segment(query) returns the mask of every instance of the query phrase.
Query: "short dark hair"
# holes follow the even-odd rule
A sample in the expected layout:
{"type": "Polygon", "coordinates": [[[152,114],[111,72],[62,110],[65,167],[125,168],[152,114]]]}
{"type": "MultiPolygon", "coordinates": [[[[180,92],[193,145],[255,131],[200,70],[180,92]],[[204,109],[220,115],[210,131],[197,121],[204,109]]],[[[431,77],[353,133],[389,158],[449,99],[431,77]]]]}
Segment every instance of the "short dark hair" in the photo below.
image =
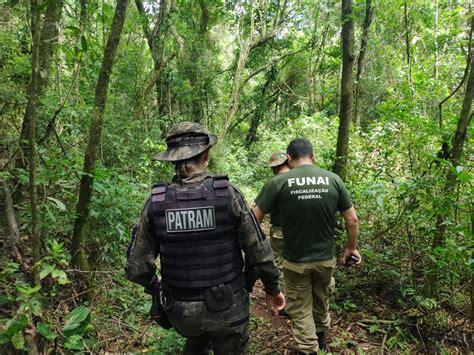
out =
{"type": "Polygon", "coordinates": [[[298,138],[291,141],[287,148],[287,154],[291,156],[291,158],[297,160],[303,157],[311,157],[311,159],[314,155],[313,151],[313,147],[310,141],[300,138],[298,138]]]}

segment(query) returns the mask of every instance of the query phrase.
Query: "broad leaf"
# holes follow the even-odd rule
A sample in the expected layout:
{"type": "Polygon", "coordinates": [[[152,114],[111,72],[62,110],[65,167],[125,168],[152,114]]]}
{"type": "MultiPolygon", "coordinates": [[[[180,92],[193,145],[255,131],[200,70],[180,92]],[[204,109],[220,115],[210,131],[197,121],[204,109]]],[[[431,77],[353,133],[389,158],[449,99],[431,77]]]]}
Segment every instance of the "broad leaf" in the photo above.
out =
{"type": "Polygon", "coordinates": [[[44,337],[50,341],[52,341],[58,336],[50,330],[48,325],[42,322],[39,322],[37,325],[37,329],[40,334],[44,337]]]}

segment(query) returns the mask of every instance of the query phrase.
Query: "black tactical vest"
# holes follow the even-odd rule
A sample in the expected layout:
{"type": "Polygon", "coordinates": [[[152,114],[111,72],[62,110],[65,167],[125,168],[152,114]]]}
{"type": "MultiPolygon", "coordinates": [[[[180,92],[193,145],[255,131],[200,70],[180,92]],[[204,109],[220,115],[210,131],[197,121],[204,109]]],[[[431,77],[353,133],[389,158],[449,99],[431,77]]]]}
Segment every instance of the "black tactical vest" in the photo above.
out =
{"type": "Polygon", "coordinates": [[[174,291],[194,289],[205,289],[217,285],[230,283],[238,278],[242,278],[243,266],[243,260],[236,233],[231,223],[230,216],[231,201],[228,189],[228,180],[226,176],[216,177],[205,179],[202,184],[194,187],[188,186],[175,187],[164,184],[154,185],[151,198],[152,206],[152,221],[155,237],[159,243],[161,266],[161,274],[163,283],[174,291]]]}

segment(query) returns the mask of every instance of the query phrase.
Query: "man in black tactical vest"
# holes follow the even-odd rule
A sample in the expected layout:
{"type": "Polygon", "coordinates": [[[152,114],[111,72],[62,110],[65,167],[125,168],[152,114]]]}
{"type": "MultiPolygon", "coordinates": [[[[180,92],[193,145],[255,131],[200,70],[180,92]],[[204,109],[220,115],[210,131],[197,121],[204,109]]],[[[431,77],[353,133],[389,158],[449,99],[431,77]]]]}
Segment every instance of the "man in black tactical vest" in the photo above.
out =
{"type": "Polygon", "coordinates": [[[245,257],[245,267],[256,267],[260,278],[264,284],[266,293],[272,297],[275,314],[285,307],[285,299],[278,286],[279,271],[275,264],[269,243],[265,238],[239,190],[229,182],[226,176],[212,176],[205,171],[209,160],[209,149],[217,143],[217,137],[209,133],[201,124],[190,122],[181,122],[171,129],[166,138],[167,149],[154,159],[173,162],[177,172],[170,184],[154,184],[150,197],[144,207],[127,255],[125,270],[128,279],[141,285],[154,294],[154,306],[152,314],[159,324],[165,327],[172,326],[187,339],[183,354],[206,354],[212,349],[215,354],[246,353],[248,339],[249,301],[248,292],[245,287],[243,250],[245,257]],[[161,284],[156,276],[155,258],[160,255],[161,284]],[[161,298],[156,292],[161,289],[161,298]]]}

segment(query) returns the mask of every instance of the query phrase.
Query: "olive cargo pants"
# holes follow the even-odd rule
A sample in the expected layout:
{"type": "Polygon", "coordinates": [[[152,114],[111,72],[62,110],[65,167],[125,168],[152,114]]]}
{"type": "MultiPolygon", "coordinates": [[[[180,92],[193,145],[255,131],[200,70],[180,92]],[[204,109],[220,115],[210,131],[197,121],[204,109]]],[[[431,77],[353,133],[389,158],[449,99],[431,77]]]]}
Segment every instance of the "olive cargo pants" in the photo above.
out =
{"type": "Polygon", "coordinates": [[[270,243],[273,253],[275,262],[280,271],[280,275],[278,280],[279,286],[281,291],[285,294],[285,283],[282,266],[283,260],[281,255],[283,247],[283,235],[281,227],[275,226],[271,226],[269,236],[270,234],[270,243]]]}
{"type": "Polygon", "coordinates": [[[308,263],[293,263],[286,260],[283,261],[283,266],[286,288],[287,311],[292,320],[292,330],[294,339],[297,345],[298,351],[307,353],[319,351],[317,335],[315,333],[325,331],[330,327],[329,302],[331,280],[335,270],[336,264],[336,257],[330,260],[308,263]]]}

